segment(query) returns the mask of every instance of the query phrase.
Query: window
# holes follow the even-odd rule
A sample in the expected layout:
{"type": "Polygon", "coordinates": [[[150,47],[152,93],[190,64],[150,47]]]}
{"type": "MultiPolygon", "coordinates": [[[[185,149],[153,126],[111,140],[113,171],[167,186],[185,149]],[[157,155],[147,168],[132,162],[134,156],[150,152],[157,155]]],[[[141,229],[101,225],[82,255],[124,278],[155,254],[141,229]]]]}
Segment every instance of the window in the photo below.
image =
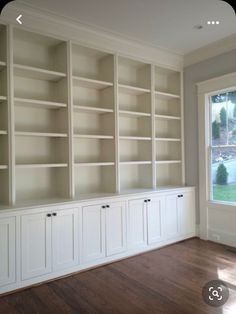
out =
{"type": "Polygon", "coordinates": [[[210,98],[210,122],[211,129],[209,133],[211,137],[209,143],[209,156],[211,176],[211,184],[210,188],[211,196],[211,200],[217,201],[236,202],[236,90],[235,90],[209,96],[210,98]]]}

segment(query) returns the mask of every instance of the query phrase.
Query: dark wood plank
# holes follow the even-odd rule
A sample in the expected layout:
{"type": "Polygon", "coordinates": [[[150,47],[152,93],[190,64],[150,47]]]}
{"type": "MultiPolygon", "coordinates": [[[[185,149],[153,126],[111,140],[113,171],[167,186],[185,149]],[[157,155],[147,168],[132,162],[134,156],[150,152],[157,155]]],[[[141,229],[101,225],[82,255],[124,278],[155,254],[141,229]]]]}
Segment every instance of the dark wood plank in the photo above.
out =
{"type": "Polygon", "coordinates": [[[195,238],[172,245],[161,249],[146,253],[85,272],[51,282],[0,298],[0,313],[8,314],[35,314],[86,313],[90,314],[97,313],[124,313],[196,314],[236,314],[236,273],[235,269],[236,261],[236,254],[225,250],[226,246],[200,240],[195,238]],[[201,294],[203,285],[210,280],[218,278],[225,281],[230,288],[230,298],[223,308],[213,308],[204,303],[201,294]]]}

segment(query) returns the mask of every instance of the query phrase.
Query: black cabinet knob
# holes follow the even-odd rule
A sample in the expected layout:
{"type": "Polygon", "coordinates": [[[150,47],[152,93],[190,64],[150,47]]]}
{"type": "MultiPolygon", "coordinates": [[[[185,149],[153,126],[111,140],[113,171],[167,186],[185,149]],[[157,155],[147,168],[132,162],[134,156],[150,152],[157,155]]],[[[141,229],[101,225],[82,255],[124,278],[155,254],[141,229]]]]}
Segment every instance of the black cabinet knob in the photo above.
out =
{"type": "Polygon", "coordinates": [[[57,216],[57,213],[54,213],[51,215],[56,216],[57,216]]]}
{"type": "Polygon", "coordinates": [[[183,197],[182,193],[181,195],[178,195],[178,199],[179,198],[183,197]]]}
{"type": "Polygon", "coordinates": [[[45,216],[49,217],[53,216],[49,213],[45,216]]]}
{"type": "Polygon", "coordinates": [[[106,205],[107,208],[110,208],[110,205],[106,205]]]}
{"type": "Polygon", "coordinates": [[[148,199],[148,202],[151,202],[151,199],[148,199]]]}
{"type": "Polygon", "coordinates": [[[149,201],[146,199],[143,201],[146,203],[149,201]]]}
{"type": "Polygon", "coordinates": [[[106,205],[103,205],[102,207],[103,209],[106,208],[106,205]]]}

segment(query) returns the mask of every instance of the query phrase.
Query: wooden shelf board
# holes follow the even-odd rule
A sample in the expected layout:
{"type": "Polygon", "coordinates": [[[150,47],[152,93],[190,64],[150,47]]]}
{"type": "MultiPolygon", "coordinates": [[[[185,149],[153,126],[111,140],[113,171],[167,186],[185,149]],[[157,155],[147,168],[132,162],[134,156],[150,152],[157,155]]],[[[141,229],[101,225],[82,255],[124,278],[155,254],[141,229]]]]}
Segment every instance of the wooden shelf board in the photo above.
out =
{"type": "Polygon", "coordinates": [[[84,138],[99,139],[114,139],[114,136],[104,135],[98,135],[82,134],[74,134],[74,137],[77,138],[84,138]]]}
{"type": "Polygon", "coordinates": [[[180,142],[182,140],[179,138],[160,138],[156,137],[155,140],[158,141],[176,141],[180,142]]]}
{"type": "Polygon", "coordinates": [[[8,165],[1,165],[0,163],[0,170],[4,170],[8,169],[8,165]]]}
{"type": "Polygon", "coordinates": [[[17,136],[24,136],[41,137],[67,137],[67,134],[63,133],[50,133],[34,132],[28,132],[16,131],[15,134],[17,136]]]}
{"type": "Polygon", "coordinates": [[[5,96],[0,96],[0,103],[6,101],[7,99],[7,97],[5,96]]]}
{"type": "Polygon", "coordinates": [[[16,168],[22,168],[20,169],[29,168],[61,168],[68,167],[68,164],[66,163],[50,163],[52,164],[48,163],[50,164],[16,164],[16,168]]]}
{"type": "Polygon", "coordinates": [[[128,111],[124,110],[120,110],[119,113],[121,116],[134,117],[151,117],[151,114],[149,113],[140,112],[128,111]]]}
{"type": "Polygon", "coordinates": [[[155,95],[160,98],[165,99],[179,99],[180,97],[180,95],[175,94],[171,93],[156,91],[155,90],[155,95]]]}
{"type": "Polygon", "coordinates": [[[163,115],[155,114],[155,118],[158,119],[174,120],[181,120],[181,118],[177,116],[165,115],[163,115]]]}
{"type": "Polygon", "coordinates": [[[0,130],[0,135],[7,135],[7,131],[5,130],[0,130]]]}
{"type": "Polygon", "coordinates": [[[6,62],[2,61],[0,61],[0,71],[6,67],[6,62]]]}
{"type": "Polygon", "coordinates": [[[148,89],[132,86],[121,84],[119,84],[119,92],[121,93],[133,95],[141,95],[145,93],[150,93],[150,90],[148,89]]]}
{"type": "Polygon", "coordinates": [[[109,109],[96,107],[82,106],[74,105],[74,110],[77,111],[81,111],[89,113],[95,113],[102,114],[109,113],[113,113],[114,111],[113,109],[109,109]]]}
{"type": "Polygon", "coordinates": [[[157,163],[155,164],[168,164],[181,163],[181,160],[160,160],[155,162],[157,163]]]}
{"type": "Polygon", "coordinates": [[[53,81],[57,81],[67,76],[66,75],[65,73],[48,70],[43,69],[35,67],[17,64],[14,64],[14,75],[19,76],[36,79],[43,80],[53,81]]]}
{"type": "Polygon", "coordinates": [[[152,161],[120,161],[120,164],[123,165],[139,165],[152,164],[152,161]]]}
{"type": "Polygon", "coordinates": [[[122,140],[151,140],[151,137],[143,137],[129,136],[119,136],[119,139],[122,140]]]}
{"type": "Polygon", "coordinates": [[[41,108],[41,107],[51,109],[53,109],[64,108],[68,106],[64,103],[54,102],[41,100],[33,99],[28,99],[16,97],[14,98],[15,104],[15,105],[20,106],[38,107],[41,108]]]}
{"type": "Polygon", "coordinates": [[[73,80],[80,86],[82,87],[94,89],[98,90],[113,86],[113,83],[105,81],[100,80],[96,80],[82,77],[74,76],[73,75],[73,80]]]}
{"type": "Polygon", "coordinates": [[[116,164],[113,162],[91,162],[85,163],[81,162],[83,163],[75,163],[73,164],[77,167],[82,167],[97,166],[113,166],[116,164]]]}

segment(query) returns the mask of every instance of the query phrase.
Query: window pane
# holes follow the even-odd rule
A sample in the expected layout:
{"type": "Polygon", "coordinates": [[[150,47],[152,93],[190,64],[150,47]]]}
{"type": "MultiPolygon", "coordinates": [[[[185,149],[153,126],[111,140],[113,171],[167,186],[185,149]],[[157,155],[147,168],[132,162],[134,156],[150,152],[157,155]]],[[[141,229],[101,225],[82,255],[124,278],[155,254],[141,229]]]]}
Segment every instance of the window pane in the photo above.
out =
{"type": "Polygon", "coordinates": [[[224,94],[221,94],[214,96],[211,97],[211,101],[212,107],[211,105],[212,119],[212,145],[214,146],[223,145],[227,145],[228,143],[228,109],[228,96],[225,92],[224,94]]]}
{"type": "Polygon", "coordinates": [[[229,92],[228,95],[228,139],[229,145],[236,145],[236,92],[229,92]]]}
{"type": "Polygon", "coordinates": [[[212,148],[212,167],[211,165],[212,196],[213,200],[218,201],[216,200],[223,201],[232,202],[236,202],[236,147],[229,147],[225,148],[212,148]]]}

